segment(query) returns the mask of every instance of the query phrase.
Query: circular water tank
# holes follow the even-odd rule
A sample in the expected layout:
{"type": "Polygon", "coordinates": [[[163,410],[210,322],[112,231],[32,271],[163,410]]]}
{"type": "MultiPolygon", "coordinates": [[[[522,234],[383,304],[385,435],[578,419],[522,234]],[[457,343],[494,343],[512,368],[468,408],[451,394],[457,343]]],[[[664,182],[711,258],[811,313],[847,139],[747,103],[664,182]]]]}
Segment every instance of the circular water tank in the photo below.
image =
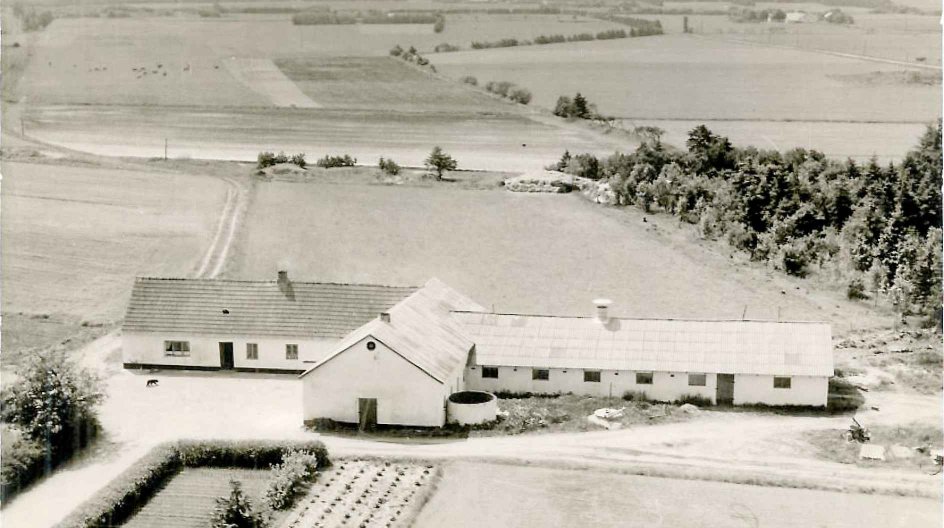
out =
{"type": "Polygon", "coordinates": [[[497,416],[497,399],[495,395],[487,392],[477,391],[464,391],[451,394],[447,402],[447,422],[463,425],[472,425],[490,422],[495,420],[497,416]]]}

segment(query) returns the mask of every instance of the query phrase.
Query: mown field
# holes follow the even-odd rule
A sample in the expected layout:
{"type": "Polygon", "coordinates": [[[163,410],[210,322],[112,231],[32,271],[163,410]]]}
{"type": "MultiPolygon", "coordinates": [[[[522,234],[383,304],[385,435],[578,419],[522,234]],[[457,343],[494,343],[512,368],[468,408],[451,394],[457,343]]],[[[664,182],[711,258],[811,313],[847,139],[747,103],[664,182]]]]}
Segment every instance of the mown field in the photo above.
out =
{"type": "MultiPolygon", "coordinates": [[[[797,140],[797,123],[810,123],[801,146],[811,145],[837,157],[877,155],[890,158],[902,156],[913,132],[903,139],[902,122],[917,128],[941,115],[940,85],[858,82],[856,75],[901,71],[900,67],[815,53],[731,42],[715,38],[669,34],[661,37],[452,53],[435,57],[438,69],[454,77],[471,75],[486,79],[506,79],[533,90],[535,104],[552,107],[560,95],[582,92],[605,115],[630,118],[636,126],[652,121],[666,129],[672,139],[684,136],[692,122],[731,121],[746,122],[745,143],[769,147],[765,137],[797,140]],[[828,128],[834,121],[854,124],[853,133],[837,141],[836,130],[828,128]],[[859,141],[860,136],[870,136],[870,144],[864,148],[859,141]]],[[[775,141],[780,149],[795,147],[775,141]]]]}
{"type": "Polygon", "coordinates": [[[164,173],[153,173],[4,162],[3,168],[2,210],[0,230],[2,257],[3,348],[8,360],[19,351],[55,343],[82,329],[81,323],[108,323],[121,318],[134,275],[185,276],[197,268],[214,232],[223,201],[224,187],[219,180],[164,173]]]}
{"type": "Polygon", "coordinates": [[[493,526],[514,527],[582,525],[600,527],[696,526],[713,527],[748,526],[781,527],[808,526],[852,527],[859,526],[938,526],[942,522],[939,500],[764,487],[716,482],[703,482],[623,475],[603,472],[489,464],[455,463],[445,467],[439,489],[421,513],[414,525],[418,528],[445,526],[461,527],[493,526]]]}
{"type": "Polygon", "coordinates": [[[448,182],[432,188],[260,182],[241,239],[237,245],[230,277],[255,278],[274,275],[277,267],[285,264],[298,279],[412,285],[436,276],[495,311],[579,315],[592,313],[591,299],[602,296],[615,300],[614,313],[622,316],[659,317],[753,318],[832,321],[837,334],[848,331],[850,324],[864,327],[878,321],[866,307],[841,300],[841,292],[830,294],[807,290],[809,283],[791,280],[733,258],[711,246],[702,247],[691,233],[671,220],[651,217],[644,224],[640,211],[602,208],[573,195],[538,195],[493,191],[450,190],[448,182]]]}

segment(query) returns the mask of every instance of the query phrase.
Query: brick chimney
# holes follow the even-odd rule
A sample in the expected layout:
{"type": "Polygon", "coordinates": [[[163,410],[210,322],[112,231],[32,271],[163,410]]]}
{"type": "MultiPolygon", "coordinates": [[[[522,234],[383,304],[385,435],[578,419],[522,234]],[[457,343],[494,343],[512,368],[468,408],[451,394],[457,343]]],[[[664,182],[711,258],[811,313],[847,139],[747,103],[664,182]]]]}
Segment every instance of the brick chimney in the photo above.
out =
{"type": "Polygon", "coordinates": [[[381,312],[379,317],[381,321],[389,324],[391,321],[390,313],[388,312],[381,312]]]}
{"type": "Polygon", "coordinates": [[[603,298],[593,299],[593,302],[596,308],[596,321],[601,324],[606,325],[609,321],[608,307],[612,304],[612,300],[603,298]]]}
{"type": "Polygon", "coordinates": [[[289,283],[288,272],[289,271],[283,270],[279,270],[278,273],[278,284],[281,285],[286,285],[289,283]]]}

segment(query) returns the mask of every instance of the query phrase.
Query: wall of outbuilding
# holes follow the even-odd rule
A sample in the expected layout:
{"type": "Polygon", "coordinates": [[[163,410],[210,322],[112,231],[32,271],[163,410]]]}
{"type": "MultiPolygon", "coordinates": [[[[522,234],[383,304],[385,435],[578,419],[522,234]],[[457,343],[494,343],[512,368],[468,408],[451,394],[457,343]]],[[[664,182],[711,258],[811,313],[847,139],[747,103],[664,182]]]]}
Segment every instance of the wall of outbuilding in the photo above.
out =
{"type": "Polygon", "coordinates": [[[292,371],[302,371],[310,367],[312,363],[325,357],[337,344],[339,340],[330,338],[303,339],[296,337],[273,338],[269,337],[259,338],[223,336],[197,336],[178,334],[156,334],[131,333],[122,335],[122,354],[125,365],[131,367],[139,365],[151,366],[155,365],[169,367],[215,369],[221,366],[219,348],[219,342],[233,342],[234,365],[236,369],[264,369],[292,371]],[[164,341],[188,341],[190,345],[190,357],[166,356],[164,350],[164,341]],[[286,344],[298,344],[299,352],[297,361],[286,359],[286,344]],[[252,360],[247,358],[247,343],[257,343],[258,359],[252,360]]]}
{"type": "Polygon", "coordinates": [[[366,337],[302,376],[304,420],[324,418],[347,423],[358,423],[358,399],[363,398],[377,398],[377,424],[424,426],[442,426],[445,422],[445,412],[446,400],[455,379],[457,384],[462,372],[449,376],[449,383],[441,383],[380,342],[370,337],[366,337]],[[367,348],[367,342],[373,342],[377,345],[373,351],[367,348]]]}
{"type": "Polygon", "coordinates": [[[532,380],[532,367],[522,367],[500,366],[498,378],[482,378],[481,365],[467,367],[465,377],[465,390],[478,390],[492,392],[570,393],[588,395],[621,397],[626,391],[644,392],[649,399],[664,401],[674,401],[686,395],[695,395],[715,400],[715,376],[711,374],[706,375],[706,386],[688,386],[688,373],[653,372],[653,384],[636,384],[636,371],[612,370],[601,370],[600,382],[584,382],[584,369],[575,368],[563,369],[549,369],[549,380],[532,380]]]}
{"type": "Polygon", "coordinates": [[[828,387],[828,377],[796,376],[791,376],[791,385],[790,389],[773,388],[773,376],[763,375],[748,375],[740,374],[735,376],[734,391],[734,401],[735,405],[760,403],[768,405],[786,405],[823,406],[827,405],[828,387]]]}

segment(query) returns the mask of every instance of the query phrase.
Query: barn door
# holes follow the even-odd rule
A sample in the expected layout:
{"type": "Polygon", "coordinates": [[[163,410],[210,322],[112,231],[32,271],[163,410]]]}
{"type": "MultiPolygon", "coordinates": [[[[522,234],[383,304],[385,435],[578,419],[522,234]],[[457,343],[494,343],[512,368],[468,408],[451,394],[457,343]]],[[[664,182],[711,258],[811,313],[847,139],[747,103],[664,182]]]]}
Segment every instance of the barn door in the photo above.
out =
{"type": "Polygon", "coordinates": [[[716,393],[716,404],[733,404],[734,394],[734,374],[717,374],[716,393]]]}
{"type": "Polygon", "coordinates": [[[377,423],[377,400],[374,398],[358,398],[359,418],[359,429],[362,431],[369,431],[374,429],[377,423]]]}
{"type": "Polygon", "coordinates": [[[234,363],[233,342],[220,342],[219,345],[221,369],[226,370],[234,369],[234,363]]]}

